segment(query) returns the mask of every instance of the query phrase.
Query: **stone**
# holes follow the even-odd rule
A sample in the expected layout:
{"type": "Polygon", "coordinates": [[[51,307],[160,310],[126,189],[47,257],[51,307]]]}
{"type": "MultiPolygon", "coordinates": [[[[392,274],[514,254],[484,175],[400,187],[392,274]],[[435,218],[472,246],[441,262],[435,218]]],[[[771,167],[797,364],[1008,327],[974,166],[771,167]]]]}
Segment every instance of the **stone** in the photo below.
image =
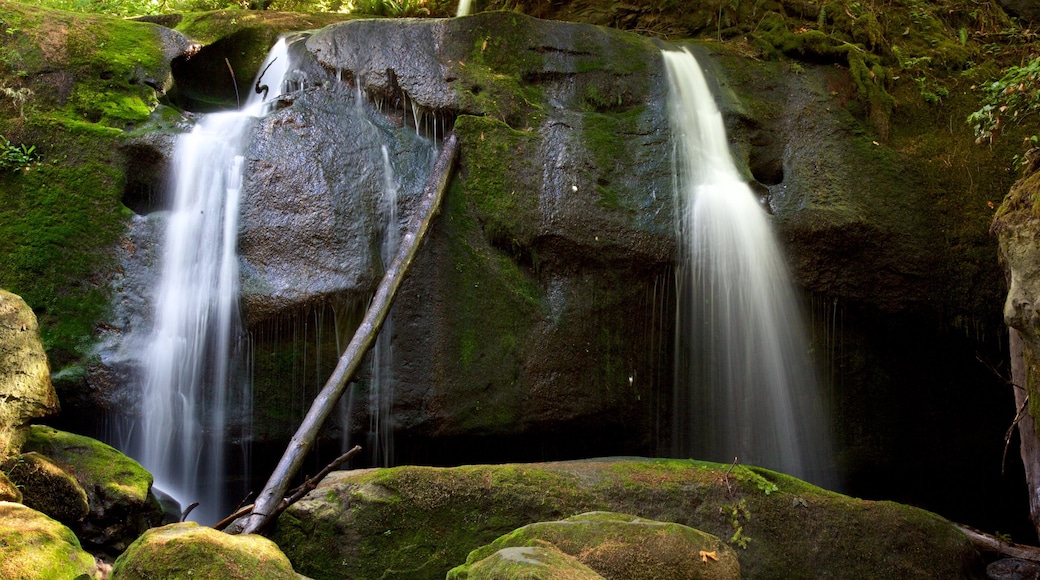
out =
{"type": "Polygon", "coordinates": [[[497,539],[489,545],[473,551],[467,558],[467,563],[448,572],[448,580],[465,580],[474,578],[472,568],[487,558],[508,549],[523,549],[549,545],[571,556],[609,580],[672,580],[678,578],[691,579],[735,580],[740,578],[740,565],[733,549],[714,536],[679,524],[649,520],[628,515],[605,512],[588,512],[557,521],[532,523],[497,539]]]}
{"type": "Polygon", "coordinates": [[[71,530],[59,522],[22,504],[0,501],[0,576],[6,580],[94,580],[97,570],[94,557],[82,549],[76,537],[71,530]]]}
{"type": "Polygon", "coordinates": [[[500,549],[467,567],[466,572],[458,573],[454,570],[449,573],[448,579],[485,580],[499,580],[513,578],[520,578],[532,580],[602,580],[603,576],[581,563],[578,559],[566,554],[551,546],[532,546],[528,547],[510,547],[500,549]]]}
{"type": "Polygon", "coordinates": [[[24,429],[32,420],[59,412],[59,402],[50,381],[50,367],[41,340],[36,316],[26,303],[18,296],[0,288],[0,460],[18,447],[24,437],[24,429]]]}
{"type": "Polygon", "coordinates": [[[88,514],[89,508],[87,494],[76,478],[47,457],[35,452],[28,452],[10,458],[0,466],[1,470],[22,490],[23,501],[26,505],[51,517],[68,526],[74,526],[88,514]]]}
{"type": "MultiPolygon", "coordinates": [[[[749,578],[981,578],[983,562],[966,536],[949,522],[930,512],[892,502],[860,500],[825,490],[767,469],[683,460],[616,458],[568,462],[467,466],[452,468],[412,467],[334,472],[306,497],[282,513],[272,536],[301,573],[317,578],[377,578],[408,569],[407,578],[440,579],[452,568],[467,562],[467,554],[529,524],[561,520],[587,511],[608,510],[658,522],[674,522],[716,537],[702,540],[715,547],[720,538],[736,552],[740,573],[749,578]]],[[[583,563],[606,577],[605,570],[584,559],[583,563]]],[[[721,547],[717,554],[722,559],[732,552],[721,547]]],[[[646,524],[646,529],[669,524],[646,524]]]]}
{"type": "Polygon", "coordinates": [[[30,429],[22,450],[38,453],[45,456],[74,476],[85,491],[89,504],[88,514],[72,526],[85,546],[94,551],[117,555],[146,530],[161,523],[163,519],[162,508],[151,490],[152,476],[135,461],[112,447],[94,439],[34,424],[30,429]]]}
{"type": "Polygon", "coordinates": [[[3,471],[0,471],[0,501],[12,502],[17,503],[21,503],[23,499],[23,495],[15,483],[11,481],[3,471]]]}
{"type": "Polygon", "coordinates": [[[299,580],[287,558],[273,542],[261,536],[253,535],[230,535],[189,521],[151,529],[134,542],[114,563],[111,580],[145,580],[153,578],[189,578],[212,580],[299,580]]]}

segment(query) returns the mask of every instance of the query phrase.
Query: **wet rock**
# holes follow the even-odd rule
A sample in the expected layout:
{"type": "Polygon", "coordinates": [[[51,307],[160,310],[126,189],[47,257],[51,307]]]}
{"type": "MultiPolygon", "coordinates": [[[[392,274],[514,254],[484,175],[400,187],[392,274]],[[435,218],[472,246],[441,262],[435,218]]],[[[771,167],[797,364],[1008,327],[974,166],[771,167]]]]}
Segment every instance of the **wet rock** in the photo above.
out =
{"type": "Polygon", "coordinates": [[[1040,577],[1040,563],[1030,561],[1016,558],[1003,558],[987,565],[986,570],[986,577],[990,580],[1034,580],[1040,577]]]}
{"type": "Polygon", "coordinates": [[[130,546],[114,563],[111,580],[143,580],[151,578],[189,578],[235,580],[299,580],[287,558],[269,539],[254,535],[231,535],[189,522],[169,525],[149,530],[130,546]]]}
{"type": "Polygon", "coordinates": [[[97,572],[94,557],[82,550],[76,536],[67,527],[45,515],[21,504],[0,501],[0,576],[6,580],[94,580],[97,572]]]}

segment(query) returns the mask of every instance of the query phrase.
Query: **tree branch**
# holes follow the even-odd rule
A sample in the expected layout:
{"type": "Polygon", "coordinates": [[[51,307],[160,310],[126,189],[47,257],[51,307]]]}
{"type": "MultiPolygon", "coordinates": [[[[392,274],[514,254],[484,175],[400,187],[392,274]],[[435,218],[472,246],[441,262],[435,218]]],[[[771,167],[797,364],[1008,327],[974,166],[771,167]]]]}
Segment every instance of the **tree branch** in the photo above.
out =
{"type": "Polygon", "coordinates": [[[229,528],[229,533],[256,533],[277,514],[278,505],[285,493],[288,483],[292,479],[315,442],[318,432],[357,371],[363,357],[372,346],[388,314],[401,283],[436,215],[457,159],[457,137],[451,132],[445,139],[430,177],[425,187],[420,205],[400,244],[398,252],[392,261],[379,285],[363,320],[327,382],[312,404],[306,416],[288,445],[281,459],[264,488],[258,496],[249,516],[229,528]]]}

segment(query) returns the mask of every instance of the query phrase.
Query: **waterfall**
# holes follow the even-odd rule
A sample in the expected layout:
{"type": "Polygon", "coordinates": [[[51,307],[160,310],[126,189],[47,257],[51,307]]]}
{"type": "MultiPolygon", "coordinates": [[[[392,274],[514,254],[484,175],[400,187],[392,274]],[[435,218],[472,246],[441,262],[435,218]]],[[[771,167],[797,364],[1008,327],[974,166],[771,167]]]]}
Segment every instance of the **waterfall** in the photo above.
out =
{"type": "Polygon", "coordinates": [[[456,17],[469,16],[470,10],[471,0],[460,0],[457,10],[456,17]]]}
{"type": "MultiPolygon", "coordinates": [[[[393,312],[391,311],[384,322],[372,351],[371,360],[371,372],[369,396],[369,412],[370,424],[368,442],[373,465],[386,466],[393,466],[393,430],[390,418],[394,395],[391,375],[392,361],[391,338],[393,331],[393,312]]],[[[397,217],[398,188],[387,148],[385,144],[381,148],[383,164],[383,204],[386,217],[386,225],[380,255],[384,264],[389,264],[396,253],[400,239],[399,227],[397,217]]]]}
{"type": "Polygon", "coordinates": [[[254,86],[267,85],[267,91],[253,93],[241,111],[215,113],[204,116],[190,133],[179,136],[174,150],[172,182],[173,206],[166,225],[163,244],[161,274],[155,288],[153,326],[140,355],[144,371],[140,386],[140,408],[127,443],[130,451],[155,478],[155,485],[183,503],[200,502],[196,518],[213,523],[225,514],[225,455],[227,418],[232,405],[250,405],[249,381],[241,368],[242,333],[238,305],[238,259],[236,250],[245,140],[254,119],[265,111],[264,102],[279,95],[288,65],[288,49],[284,38],[273,47],[254,86]]]}
{"type": "Polygon", "coordinates": [[[735,165],[727,143],[723,120],[696,59],[685,50],[662,52],[669,84],[668,105],[673,134],[674,179],[677,225],[681,248],[676,278],[678,296],[672,454],[725,462],[737,461],[774,469],[823,485],[833,485],[833,462],[825,406],[809,356],[809,345],[800,308],[766,214],[735,165]]]}

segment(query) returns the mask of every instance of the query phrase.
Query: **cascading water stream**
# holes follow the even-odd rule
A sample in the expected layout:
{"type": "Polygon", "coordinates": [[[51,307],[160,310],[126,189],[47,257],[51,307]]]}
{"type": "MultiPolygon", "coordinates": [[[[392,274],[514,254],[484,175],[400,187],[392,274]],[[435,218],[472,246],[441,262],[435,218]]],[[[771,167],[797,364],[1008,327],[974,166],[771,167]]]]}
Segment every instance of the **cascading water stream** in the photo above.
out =
{"type": "MultiPolygon", "coordinates": [[[[372,354],[369,402],[369,413],[370,423],[368,444],[374,465],[393,466],[393,430],[390,417],[394,396],[392,378],[392,350],[391,339],[393,331],[393,312],[391,311],[384,322],[373,349],[372,354]]],[[[386,226],[380,253],[383,264],[389,264],[396,252],[400,241],[400,235],[397,217],[398,188],[387,148],[384,144],[381,148],[384,169],[383,182],[383,202],[386,219],[386,226]]]]}
{"type": "Polygon", "coordinates": [[[255,86],[267,85],[267,91],[253,93],[242,110],[204,115],[191,132],[178,137],[173,158],[173,207],[167,223],[162,256],[162,272],[154,293],[154,324],[141,357],[144,370],[141,386],[140,412],[129,434],[128,449],[155,477],[155,485],[185,505],[196,500],[201,504],[194,514],[200,521],[214,522],[225,514],[225,435],[229,401],[249,405],[248,379],[238,368],[241,331],[238,304],[238,259],[236,249],[245,139],[252,121],[266,110],[264,102],[279,95],[288,65],[287,42],[283,39],[276,44],[261,67],[255,86]]]}
{"type": "Polygon", "coordinates": [[[800,309],[766,214],[733,162],[726,138],[723,120],[697,61],[687,50],[662,52],[669,84],[668,107],[672,126],[677,225],[681,245],[680,264],[676,274],[678,303],[672,454],[726,462],[735,460],[774,469],[826,486],[834,486],[834,468],[824,403],[810,360],[800,309]]]}

